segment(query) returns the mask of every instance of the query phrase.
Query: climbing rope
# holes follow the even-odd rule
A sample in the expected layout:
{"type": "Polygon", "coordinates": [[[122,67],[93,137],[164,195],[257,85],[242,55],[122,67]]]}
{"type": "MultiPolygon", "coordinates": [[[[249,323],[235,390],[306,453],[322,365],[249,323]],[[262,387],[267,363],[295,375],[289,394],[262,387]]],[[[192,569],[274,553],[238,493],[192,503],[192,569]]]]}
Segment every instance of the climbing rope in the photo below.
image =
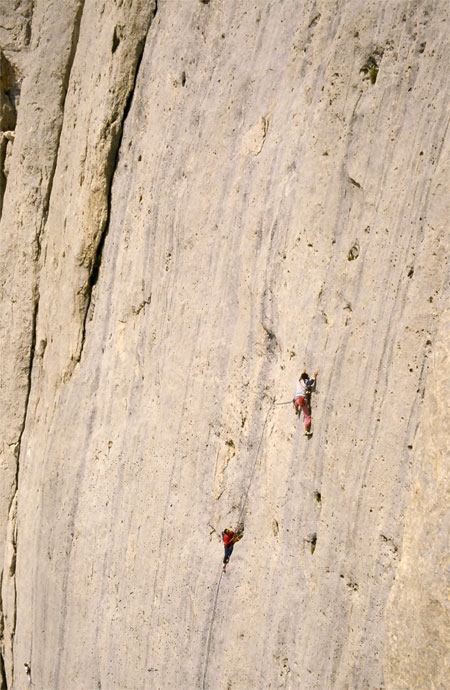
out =
{"type": "Polygon", "coordinates": [[[269,407],[267,411],[262,430],[256,454],[247,488],[242,504],[238,520],[238,525],[241,525],[243,516],[248,498],[249,493],[255,472],[264,434],[265,429],[270,411],[271,411],[275,404],[276,403],[272,402],[269,407]]]}
{"type": "Polygon", "coordinates": [[[210,648],[211,644],[212,630],[218,598],[219,591],[221,582],[223,575],[223,571],[221,571],[217,586],[216,591],[209,629],[208,633],[206,654],[204,671],[202,685],[202,690],[206,690],[206,678],[209,660],[210,648]]]}
{"type": "MultiPolygon", "coordinates": [[[[275,405],[282,405],[292,403],[292,400],[279,403],[272,402],[268,408],[261,433],[255,458],[246,491],[243,499],[237,524],[241,525],[247,502],[249,493],[255,472],[264,434],[269,414],[272,409],[275,405]]],[[[207,642],[205,662],[202,684],[202,690],[206,690],[206,679],[209,661],[213,625],[214,621],[218,598],[221,583],[223,575],[223,571],[221,571],[216,590],[209,628],[207,642]]]]}

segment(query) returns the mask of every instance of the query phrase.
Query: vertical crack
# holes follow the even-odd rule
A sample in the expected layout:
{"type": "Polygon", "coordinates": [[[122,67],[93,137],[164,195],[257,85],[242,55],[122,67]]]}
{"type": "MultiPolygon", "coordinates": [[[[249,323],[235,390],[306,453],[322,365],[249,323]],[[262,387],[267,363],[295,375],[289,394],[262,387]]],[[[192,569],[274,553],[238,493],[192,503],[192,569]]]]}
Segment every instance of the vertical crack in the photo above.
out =
{"type": "MultiPolygon", "coordinates": [[[[31,270],[33,286],[28,343],[28,355],[26,388],[24,394],[22,420],[14,446],[15,473],[13,475],[6,527],[5,555],[4,570],[1,575],[0,588],[0,690],[8,688],[9,679],[14,679],[14,666],[13,651],[16,628],[17,596],[16,569],[17,545],[17,533],[16,516],[20,471],[20,458],[22,442],[27,422],[31,392],[36,341],[37,322],[39,307],[39,269],[38,264],[41,248],[40,244],[41,236],[47,220],[52,192],[64,119],[64,110],[70,77],[77,49],[84,6],[84,0],[78,0],[73,7],[73,16],[68,51],[62,57],[60,82],[56,85],[57,93],[57,105],[60,115],[56,130],[53,125],[52,139],[53,153],[48,167],[42,170],[43,176],[47,177],[46,183],[41,185],[42,199],[40,209],[36,209],[39,217],[36,226],[31,270]]],[[[20,92],[20,74],[0,51],[0,101],[1,107],[0,128],[0,214],[7,181],[6,163],[8,142],[13,140],[17,115],[17,105],[20,92]]]]}
{"type": "Polygon", "coordinates": [[[52,165],[49,175],[48,183],[43,201],[41,228],[37,236],[38,254],[40,254],[40,235],[47,221],[56,168],[58,161],[59,146],[64,122],[64,111],[69,82],[79,40],[80,30],[85,0],[80,0],[76,8],[71,39],[70,50],[63,80],[61,84],[60,109],[62,116],[56,141],[55,142],[55,154],[53,158],[52,165]]]}
{"type": "Polygon", "coordinates": [[[5,669],[4,664],[3,657],[4,656],[0,655],[0,690],[7,690],[7,683],[5,669]]]}
{"type": "Polygon", "coordinates": [[[3,597],[4,575],[9,579],[8,584],[12,591],[13,606],[9,617],[8,646],[10,653],[10,677],[14,679],[14,661],[12,652],[14,644],[16,625],[17,599],[16,572],[17,544],[17,532],[16,519],[20,466],[20,454],[23,435],[25,430],[28,413],[28,409],[31,392],[33,363],[35,351],[37,318],[39,301],[36,296],[33,306],[30,349],[29,356],[27,389],[25,398],[22,424],[14,450],[14,454],[16,461],[16,468],[11,499],[8,511],[8,524],[5,548],[5,561],[0,590],[0,610],[1,614],[0,627],[0,633],[2,641],[2,647],[0,655],[0,690],[6,690],[8,686],[5,664],[5,611],[3,597]]]}
{"type": "MultiPolygon", "coordinates": [[[[34,296],[32,306],[28,364],[27,369],[28,375],[27,388],[25,394],[22,423],[15,446],[16,469],[12,488],[11,499],[8,512],[8,524],[11,528],[12,511],[16,501],[19,484],[21,444],[27,421],[29,403],[31,392],[32,378],[36,341],[36,334],[39,304],[39,287],[38,264],[41,248],[41,236],[47,220],[54,179],[58,158],[59,145],[64,119],[64,108],[70,76],[76,52],[79,37],[81,21],[84,5],[84,0],[80,0],[76,6],[70,43],[70,49],[60,87],[60,94],[59,107],[61,115],[58,132],[54,141],[54,153],[43,196],[40,217],[40,222],[36,229],[34,244],[35,250],[33,255],[34,269],[34,296]]],[[[17,540],[14,534],[7,547],[11,549],[9,570],[7,574],[13,593],[14,609],[9,618],[8,644],[11,650],[11,662],[10,677],[14,678],[14,671],[12,650],[14,642],[16,621],[16,599],[17,595],[15,565],[17,550],[17,540]]],[[[3,648],[0,652],[0,679],[7,689],[7,682],[5,658],[5,621],[3,593],[1,588],[0,590],[1,635],[3,642],[3,648]]],[[[1,192],[5,192],[6,178],[1,192]]]]}
{"type": "Polygon", "coordinates": [[[3,572],[0,571],[0,639],[1,643],[0,658],[0,690],[7,690],[7,681],[5,669],[4,658],[4,619],[3,608],[2,604],[1,595],[3,583],[3,572]]]}
{"type": "MultiPolygon", "coordinates": [[[[3,575],[0,574],[0,690],[6,690],[9,686],[9,681],[14,679],[13,647],[16,630],[16,606],[17,588],[15,567],[19,536],[16,531],[15,513],[17,502],[21,467],[20,462],[21,447],[28,419],[33,376],[33,366],[36,348],[37,326],[39,307],[39,273],[38,264],[41,248],[41,237],[48,218],[61,138],[64,122],[64,111],[70,77],[76,55],[85,0],[80,0],[76,5],[70,40],[70,49],[66,59],[60,84],[58,85],[59,105],[61,116],[54,140],[54,154],[47,172],[47,183],[43,192],[40,216],[35,235],[35,241],[33,289],[34,293],[31,308],[28,347],[27,383],[24,395],[23,416],[14,451],[16,461],[8,513],[8,529],[6,545],[8,552],[8,557],[3,575]]],[[[120,122],[113,121],[111,125],[111,139],[108,153],[104,162],[104,171],[106,191],[106,220],[99,236],[98,243],[91,262],[84,313],[82,343],[80,357],[84,346],[86,323],[91,304],[92,292],[98,280],[105,241],[108,233],[111,205],[112,185],[118,161],[125,123],[130,111],[148,32],[156,13],[156,1],[154,4],[145,35],[136,45],[135,68],[120,122]]]]}
{"type": "MultiPolygon", "coordinates": [[[[110,224],[113,182],[118,165],[125,124],[131,109],[137,81],[142,61],[145,46],[149,31],[157,12],[157,4],[155,0],[145,36],[137,44],[137,52],[135,69],[132,82],[125,103],[120,123],[112,137],[109,151],[106,160],[104,169],[106,193],[106,218],[100,234],[97,246],[91,262],[90,271],[85,291],[85,302],[82,326],[80,349],[76,361],[80,361],[83,353],[86,337],[87,324],[92,314],[92,303],[93,291],[98,281],[106,238],[109,231],[110,224]]],[[[114,124],[111,128],[114,133],[114,124]]]]}
{"type": "MultiPolygon", "coordinates": [[[[20,460],[20,454],[23,435],[26,427],[29,401],[31,392],[33,365],[36,343],[36,336],[39,302],[38,276],[36,271],[34,282],[34,297],[32,305],[31,322],[31,329],[27,370],[28,374],[27,388],[25,394],[23,418],[15,447],[16,469],[11,500],[9,508],[9,515],[16,498],[19,484],[20,460]]],[[[54,146],[54,154],[48,180],[43,198],[40,227],[36,232],[35,241],[36,250],[33,256],[34,262],[36,267],[40,253],[40,236],[47,219],[54,178],[58,157],[59,143],[62,130],[63,120],[62,116],[58,133],[54,146]]],[[[80,0],[76,8],[69,54],[63,79],[61,85],[60,112],[64,113],[64,107],[70,75],[74,60],[79,37],[82,13],[84,6],[84,0],[80,0]]],[[[17,546],[14,539],[11,561],[15,563],[17,546]]],[[[10,577],[15,580],[15,567],[10,573],[10,577]]],[[[0,609],[3,618],[3,609],[0,590],[0,609]]],[[[0,655],[3,668],[4,664],[3,656],[0,655]]],[[[12,639],[15,632],[13,626],[12,639]]]]}

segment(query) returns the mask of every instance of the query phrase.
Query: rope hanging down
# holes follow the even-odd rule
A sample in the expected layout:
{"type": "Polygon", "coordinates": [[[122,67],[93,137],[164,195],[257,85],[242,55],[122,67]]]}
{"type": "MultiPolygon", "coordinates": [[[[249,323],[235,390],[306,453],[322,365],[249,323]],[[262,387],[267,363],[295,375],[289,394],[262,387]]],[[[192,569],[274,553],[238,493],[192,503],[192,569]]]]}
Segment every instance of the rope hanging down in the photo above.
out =
{"type": "Polygon", "coordinates": [[[262,430],[256,454],[246,492],[244,497],[239,515],[238,521],[238,525],[242,524],[242,520],[248,498],[249,493],[255,472],[256,467],[263,438],[265,429],[267,422],[269,414],[275,404],[276,403],[272,402],[267,411],[262,430]]]}
{"type": "Polygon", "coordinates": [[[213,608],[211,616],[210,625],[208,633],[206,655],[205,660],[205,664],[202,683],[202,690],[206,690],[206,678],[209,660],[210,649],[211,643],[211,637],[212,630],[218,598],[219,591],[223,573],[221,571],[217,586],[216,591],[213,608]]]}
{"type": "MultiPolygon", "coordinates": [[[[272,402],[268,408],[261,433],[257,450],[250,477],[240,510],[238,521],[238,526],[242,521],[250,489],[254,476],[265,429],[270,411],[276,405],[282,405],[292,403],[292,400],[280,403],[272,402]]],[[[212,633],[220,586],[222,580],[223,572],[221,571],[216,590],[209,628],[207,642],[204,671],[202,682],[202,690],[206,690],[206,679],[209,661],[212,633]]]]}

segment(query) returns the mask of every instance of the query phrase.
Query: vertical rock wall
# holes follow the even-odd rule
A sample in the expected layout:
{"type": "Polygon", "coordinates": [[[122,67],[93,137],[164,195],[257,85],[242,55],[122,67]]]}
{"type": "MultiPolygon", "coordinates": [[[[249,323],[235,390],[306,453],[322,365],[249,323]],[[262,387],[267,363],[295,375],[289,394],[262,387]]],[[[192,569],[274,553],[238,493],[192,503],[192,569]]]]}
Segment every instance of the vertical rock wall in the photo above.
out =
{"type": "MultiPolygon", "coordinates": [[[[445,385],[436,376],[447,356],[448,264],[448,20],[446,3],[382,2],[263,2],[118,2],[37,2],[28,10],[30,39],[20,49],[23,78],[1,220],[2,426],[2,537],[5,548],[2,588],[4,687],[22,687],[29,661],[35,688],[361,688],[421,688],[433,671],[434,687],[443,687],[432,648],[445,653],[445,581],[431,565],[443,563],[445,503],[429,511],[444,465],[447,435],[437,427],[431,448],[425,427],[445,406],[445,385]],[[303,366],[320,371],[313,403],[313,438],[307,440],[288,403],[303,366]],[[431,562],[420,569],[438,616],[409,643],[412,619],[427,620],[429,602],[414,585],[415,543],[424,551],[428,530],[438,533],[431,562]],[[221,529],[244,521],[245,537],[235,548],[226,576],[221,576],[221,529]]],[[[20,26],[22,13],[0,8],[20,26]]]]}
{"type": "Polygon", "coordinates": [[[448,684],[449,671],[450,625],[449,601],[450,597],[450,558],[448,548],[450,521],[449,500],[450,419],[447,401],[450,393],[449,360],[450,313],[447,309],[442,315],[432,359],[425,397],[416,470],[412,494],[406,517],[403,557],[389,599],[387,610],[388,636],[386,670],[388,686],[400,689],[418,688],[426,682],[427,687],[444,689],[448,684]]]}

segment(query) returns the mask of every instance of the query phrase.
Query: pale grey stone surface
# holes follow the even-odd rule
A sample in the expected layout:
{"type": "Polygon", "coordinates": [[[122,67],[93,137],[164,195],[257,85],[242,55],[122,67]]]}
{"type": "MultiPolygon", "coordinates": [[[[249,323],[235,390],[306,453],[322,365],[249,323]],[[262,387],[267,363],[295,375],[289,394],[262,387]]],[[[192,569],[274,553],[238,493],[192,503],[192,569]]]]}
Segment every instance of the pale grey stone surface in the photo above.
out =
{"type": "Polygon", "coordinates": [[[446,380],[437,375],[448,359],[449,266],[448,11],[446,3],[374,2],[294,2],[183,1],[53,2],[35,2],[1,220],[2,438],[3,654],[7,687],[21,688],[27,683],[23,663],[31,662],[33,687],[72,690],[162,688],[347,690],[420,689],[433,673],[433,688],[445,687],[435,661],[448,651],[445,495],[448,447],[446,380]],[[297,378],[304,366],[320,370],[313,402],[313,438],[307,440],[290,404],[297,378]],[[246,530],[222,578],[221,530],[243,519],[246,530]],[[421,553],[420,578],[415,578],[415,552],[421,553]],[[421,631],[411,643],[412,621],[421,631]]]}
{"type": "Polygon", "coordinates": [[[449,549],[450,519],[450,490],[449,486],[450,468],[450,417],[448,401],[450,394],[450,359],[449,355],[450,313],[448,309],[441,316],[439,330],[433,352],[424,400],[423,422],[419,428],[417,463],[411,498],[406,516],[403,557],[389,599],[387,610],[388,631],[386,673],[387,686],[402,689],[420,690],[423,686],[445,690],[450,674],[450,557],[449,549]]]}

